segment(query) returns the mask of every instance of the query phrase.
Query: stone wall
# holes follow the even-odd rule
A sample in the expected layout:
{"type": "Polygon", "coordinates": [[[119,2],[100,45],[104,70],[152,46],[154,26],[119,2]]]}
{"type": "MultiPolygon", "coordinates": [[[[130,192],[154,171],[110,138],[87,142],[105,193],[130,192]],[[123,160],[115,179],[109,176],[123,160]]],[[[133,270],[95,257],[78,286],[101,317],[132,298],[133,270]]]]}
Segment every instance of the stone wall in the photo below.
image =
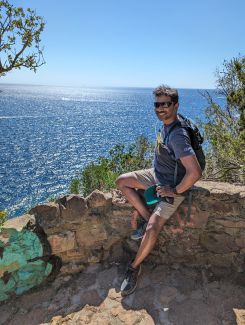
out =
{"type": "MultiPolygon", "coordinates": [[[[0,300],[4,300],[13,294],[19,294],[39,284],[58,271],[65,273],[75,273],[84,269],[88,264],[97,263],[113,263],[128,259],[136,253],[139,243],[129,239],[130,230],[130,215],[132,208],[116,190],[109,193],[95,191],[86,198],[76,195],[65,196],[54,202],[40,205],[30,210],[28,214],[18,218],[7,221],[0,234],[0,300]]],[[[187,214],[188,206],[185,200],[174,215],[166,224],[158,239],[155,249],[147,259],[149,263],[160,264],[167,263],[209,268],[215,275],[236,274],[245,273],[245,187],[225,183],[199,182],[193,193],[193,197],[190,220],[187,220],[187,214]]]]}

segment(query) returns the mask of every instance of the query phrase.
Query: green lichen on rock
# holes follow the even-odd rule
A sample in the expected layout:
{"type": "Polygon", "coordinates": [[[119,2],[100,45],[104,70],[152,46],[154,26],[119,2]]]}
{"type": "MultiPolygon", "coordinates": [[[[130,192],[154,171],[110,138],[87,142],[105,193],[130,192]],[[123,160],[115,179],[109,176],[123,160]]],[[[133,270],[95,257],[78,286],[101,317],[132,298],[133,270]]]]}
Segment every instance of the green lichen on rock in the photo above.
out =
{"type": "Polygon", "coordinates": [[[52,264],[42,260],[43,254],[43,246],[37,234],[25,228],[21,231],[11,228],[1,229],[0,238],[0,301],[6,300],[10,295],[14,293],[18,295],[42,283],[47,276],[52,272],[52,264]]]}
{"type": "Polygon", "coordinates": [[[12,272],[26,265],[29,262],[27,261],[42,256],[43,252],[42,244],[36,234],[30,231],[26,230],[19,232],[14,229],[6,229],[5,231],[10,234],[9,235],[8,245],[5,246],[3,250],[2,258],[0,258],[0,270],[1,274],[3,270],[7,270],[8,272],[12,272]]]}

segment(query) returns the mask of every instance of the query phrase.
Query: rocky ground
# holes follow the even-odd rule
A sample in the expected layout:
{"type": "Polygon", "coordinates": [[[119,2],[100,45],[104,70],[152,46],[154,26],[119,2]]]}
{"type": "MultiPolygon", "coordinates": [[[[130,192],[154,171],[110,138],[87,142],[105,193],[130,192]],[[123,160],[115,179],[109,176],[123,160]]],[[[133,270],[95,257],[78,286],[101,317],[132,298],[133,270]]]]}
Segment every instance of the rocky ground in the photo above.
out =
{"type": "Polygon", "coordinates": [[[113,325],[126,324],[131,325],[135,324],[148,325],[154,324],[175,325],[220,325],[245,324],[245,287],[229,278],[220,280],[212,278],[212,274],[209,274],[208,270],[203,270],[183,267],[177,264],[170,268],[164,265],[156,266],[144,263],[137,290],[133,294],[125,298],[121,297],[119,289],[126,266],[120,263],[103,266],[99,264],[90,266],[81,273],[74,275],[59,275],[55,281],[46,284],[22,296],[14,298],[0,306],[0,324],[17,325],[56,324],[86,324],[113,325]]]}

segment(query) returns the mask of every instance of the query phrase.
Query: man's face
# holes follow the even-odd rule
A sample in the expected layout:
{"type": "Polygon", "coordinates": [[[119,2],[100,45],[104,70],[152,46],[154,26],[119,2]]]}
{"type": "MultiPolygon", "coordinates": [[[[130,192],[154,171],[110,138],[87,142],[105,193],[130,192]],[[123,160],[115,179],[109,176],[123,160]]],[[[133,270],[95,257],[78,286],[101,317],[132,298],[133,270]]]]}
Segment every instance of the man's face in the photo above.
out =
{"type": "Polygon", "coordinates": [[[177,110],[179,105],[178,103],[174,104],[172,101],[170,96],[163,96],[163,95],[155,98],[155,102],[154,104],[156,113],[158,118],[166,124],[169,124],[173,122],[176,118],[177,114],[177,110]]]}

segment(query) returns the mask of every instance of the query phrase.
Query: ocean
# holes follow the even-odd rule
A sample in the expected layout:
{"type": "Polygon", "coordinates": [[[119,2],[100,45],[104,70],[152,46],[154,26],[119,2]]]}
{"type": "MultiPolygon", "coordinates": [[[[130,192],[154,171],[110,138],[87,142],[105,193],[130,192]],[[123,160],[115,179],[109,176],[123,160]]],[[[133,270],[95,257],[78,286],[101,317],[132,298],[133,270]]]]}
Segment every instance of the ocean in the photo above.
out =
{"type": "MultiPolygon", "coordinates": [[[[152,143],[155,138],[155,132],[160,126],[153,109],[153,97],[151,88],[87,88],[0,84],[0,210],[7,210],[9,218],[19,216],[39,203],[45,202],[51,198],[68,193],[71,180],[78,176],[84,166],[95,160],[100,156],[105,156],[110,148],[117,144],[131,144],[140,135],[147,136],[152,143]]],[[[199,119],[204,120],[204,110],[207,105],[206,100],[200,95],[200,90],[188,89],[179,89],[180,101],[180,112],[194,120],[199,119]]],[[[225,99],[216,95],[217,101],[223,103],[225,99]]],[[[214,90],[210,90],[211,94],[215,96],[214,90]]]]}

